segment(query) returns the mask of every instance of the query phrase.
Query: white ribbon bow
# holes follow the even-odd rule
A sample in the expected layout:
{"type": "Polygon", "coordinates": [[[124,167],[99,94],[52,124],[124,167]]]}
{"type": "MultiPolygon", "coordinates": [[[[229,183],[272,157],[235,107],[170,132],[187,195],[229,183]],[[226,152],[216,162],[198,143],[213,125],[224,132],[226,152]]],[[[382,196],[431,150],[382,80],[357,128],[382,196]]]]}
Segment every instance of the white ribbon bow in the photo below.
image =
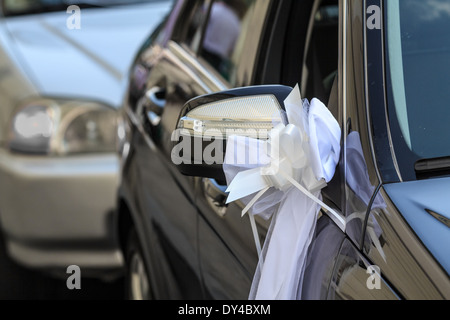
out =
{"type": "Polygon", "coordinates": [[[339,159],[341,134],[339,125],[326,107],[318,99],[313,99],[310,104],[302,101],[298,85],[284,101],[289,125],[279,124],[270,132],[268,142],[237,136],[230,137],[227,144],[224,169],[229,185],[227,190],[229,194],[227,203],[240,199],[248,203],[242,212],[242,216],[251,209],[250,220],[259,258],[259,266],[255,274],[249,299],[296,299],[301,293],[301,286],[306,258],[307,249],[314,233],[315,222],[321,206],[341,229],[345,230],[345,219],[320,200],[320,191],[332,178],[339,159]],[[257,214],[267,219],[274,214],[278,205],[280,205],[271,225],[262,250],[253,214],[257,214]],[[244,153],[257,159],[257,164],[237,164],[235,156],[244,153]]]}

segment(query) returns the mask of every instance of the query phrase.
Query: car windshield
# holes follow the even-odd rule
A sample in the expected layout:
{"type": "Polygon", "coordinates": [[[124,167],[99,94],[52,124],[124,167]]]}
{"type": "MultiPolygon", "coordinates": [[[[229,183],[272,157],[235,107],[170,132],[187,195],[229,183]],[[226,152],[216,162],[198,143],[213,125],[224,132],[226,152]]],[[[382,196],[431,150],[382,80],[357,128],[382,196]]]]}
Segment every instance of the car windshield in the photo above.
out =
{"type": "MultiPolygon", "coordinates": [[[[390,83],[388,94],[388,104],[391,133],[395,154],[400,172],[404,181],[417,179],[417,172],[415,166],[420,159],[433,159],[450,156],[450,32],[450,0],[391,0],[384,1],[386,19],[387,77],[390,83]]],[[[448,160],[443,162],[448,166],[448,160]]]]}
{"type": "Polygon", "coordinates": [[[100,7],[129,4],[151,2],[156,0],[83,0],[78,1],[74,0],[2,0],[1,3],[3,14],[5,16],[22,15],[56,11],[65,11],[69,5],[77,5],[83,8],[92,7],[100,7]]]}

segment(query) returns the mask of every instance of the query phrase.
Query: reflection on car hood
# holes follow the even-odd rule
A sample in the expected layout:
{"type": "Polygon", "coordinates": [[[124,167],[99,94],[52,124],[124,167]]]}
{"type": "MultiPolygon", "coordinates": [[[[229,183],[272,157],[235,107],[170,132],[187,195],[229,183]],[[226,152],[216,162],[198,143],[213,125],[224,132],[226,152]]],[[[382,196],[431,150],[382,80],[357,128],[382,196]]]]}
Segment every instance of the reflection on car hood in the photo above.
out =
{"type": "Polygon", "coordinates": [[[398,183],[386,185],[385,189],[393,202],[414,231],[431,253],[447,272],[450,275],[450,253],[449,249],[450,241],[450,203],[449,199],[450,191],[450,178],[435,179],[398,183]]]}
{"type": "Polygon", "coordinates": [[[9,42],[3,45],[9,45],[26,71],[27,75],[40,92],[46,95],[89,98],[103,101],[115,107],[119,106],[121,102],[128,69],[140,46],[164,17],[170,8],[171,1],[163,1],[154,3],[91,9],[81,9],[80,29],[68,29],[67,20],[71,15],[65,12],[58,12],[6,18],[5,21],[9,42]]]}

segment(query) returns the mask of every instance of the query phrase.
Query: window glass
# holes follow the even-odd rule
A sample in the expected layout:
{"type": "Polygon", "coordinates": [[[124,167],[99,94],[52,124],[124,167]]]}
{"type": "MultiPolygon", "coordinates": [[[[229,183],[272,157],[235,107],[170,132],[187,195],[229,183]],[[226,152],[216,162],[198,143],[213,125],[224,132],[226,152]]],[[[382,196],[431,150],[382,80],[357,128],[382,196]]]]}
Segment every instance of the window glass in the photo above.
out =
{"type": "Polygon", "coordinates": [[[219,73],[233,86],[236,81],[235,73],[237,64],[243,52],[243,46],[247,37],[251,31],[250,24],[250,19],[253,9],[255,0],[216,0],[212,4],[208,21],[204,34],[200,55],[219,73]]]}
{"type": "Polygon", "coordinates": [[[440,161],[439,157],[450,157],[450,128],[449,124],[450,112],[448,105],[450,98],[449,84],[450,80],[450,35],[448,31],[450,27],[450,3],[445,0],[389,0],[386,6],[387,24],[387,75],[390,82],[388,93],[388,105],[391,134],[396,157],[403,180],[412,180],[418,178],[424,173],[432,175],[448,175],[448,162],[440,161]],[[421,168],[416,173],[416,164],[417,160],[432,160],[426,166],[421,168]]]}
{"type": "Polygon", "coordinates": [[[195,53],[197,52],[201,41],[203,27],[206,21],[211,0],[187,0],[185,3],[174,32],[174,40],[177,41],[187,48],[195,53]]]}
{"type": "Polygon", "coordinates": [[[307,51],[305,65],[302,77],[302,92],[305,97],[309,99],[316,98],[320,99],[323,103],[327,104],[328,100],[334,80],[337,74],[338,64],[338,33],[339,11],[338,1],[328,1],[319,7],[314,17],[314,23],[312,27],[310,40],[307,51]]]}

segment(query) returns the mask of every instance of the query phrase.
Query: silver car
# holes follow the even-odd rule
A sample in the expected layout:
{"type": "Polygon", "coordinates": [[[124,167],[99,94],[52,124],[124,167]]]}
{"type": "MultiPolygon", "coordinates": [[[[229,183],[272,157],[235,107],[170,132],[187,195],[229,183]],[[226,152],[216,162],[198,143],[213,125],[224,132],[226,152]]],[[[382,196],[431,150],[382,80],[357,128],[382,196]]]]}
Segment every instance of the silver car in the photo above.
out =
{"type": "Polygon", "coordinates": [[[116,150],[122,133],[117,110],[123,99],[129,66],[141,45],[170,9],[171,1],[164,0],[136,1],[107,1],[27,1],[5,0],[1,2],[2,16],[0,20],[0,224],[9,256],[22,265],[55,273],[64,272],[69,265],[78,265],[84,275],[109,277],[120,270],[123,262],[113,234],[116,191],[118,184],[119,161],[116,150]]]}

